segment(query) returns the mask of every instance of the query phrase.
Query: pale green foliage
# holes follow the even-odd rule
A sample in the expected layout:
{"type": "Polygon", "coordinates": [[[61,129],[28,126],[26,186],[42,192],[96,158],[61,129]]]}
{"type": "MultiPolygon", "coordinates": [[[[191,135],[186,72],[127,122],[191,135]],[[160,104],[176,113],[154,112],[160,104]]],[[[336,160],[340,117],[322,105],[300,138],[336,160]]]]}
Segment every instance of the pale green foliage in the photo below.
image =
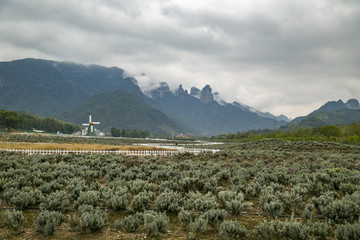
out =
{"type": "Polygon", "coordinates": [[[151,201],[154,196],[155,195],[151,192],[148,192],[144,191],[146,192],[141,192],[137,195],[135,196],[131,202],[131,205],[134,211],[138,211],[142,212],[149,209],[151,201]]]}
{"type": "Polygon", "coordinates": [[[246,189],[246,193],[249,194],[249,195],[254,197],[260,194],[261,190],[261,185],[259,183],[255,182],[250,182],[252,183],[249,183],[246,189]]]}
{"type": "Polygon", "coordinates": [[[74,200],[78,199],[78,196],[79,198],[81,192],[84,192],[88,190],[88,186],[87,186],[85,181],[83,179],[79,178],[72,178],[66,188],[66,190],[70,195],[71,199],[74,200]]]}
{"type": "Polygon", "coordinates": [[[40,204],[40,208],[43,209],[45,209],[51,211],[58,211],[64,213],[69,209],[69,204],[70,202],[67,193],[64,191],[56,191],[56,192],[49,194],[43,203],[40,204]]]}
{"type": "Polygon", "coordinates": [[[41,233],[45,235],[45,236],[49,236],[53,234],[56,229],[57,226],[60,225],[63,220],[63,216],[64,215],[59,212],[55,211],[50,211],[47,210],[40,212],[34,224],[35,228],[36,231],[41,233]]]}
{"type": "Polygon", "coordinates": [[[183,210],[185,209],[183,207],[180,212],[178,214],[178,219],[181,221],[182,225],[182,229],[185,230],[193,220],[195,217],[195,216],[194,212],[190,211],[183,210]]]}
{"type": "Polygon", "coordinates": [[[113,193],[107,193],[106,199],[105,201],[105,205],[110,208],[116,210],[126,209],[126,208],[128,204],[128,198],[129,194],[126,188],[117,188],[115,192],[113,193]]]}
{"type": "Polygon", "coordinates": [[[68,216],[68,222],[69,224],[68,231],[73,232],[71,231],[77,232],[75,231],[80,231],[80,221],[79,217],[75,214],[73,214],[68,216]]]}
{"type": "Polygon", "coordinates": [[[106,213],[101,211],[100,209],[93,209],[95,210],[83,212],[81,215],[80,226],[81,230],[87,233],[99,231],[103,229],[106,225],[108,218],[106,213]]]}
{"type": "Polygon", "coordinates": [[[187,194],[187,198],[185,201],[185,208],[187,209],[191,209],[197,211],[204,212],[211,209],[216,208],[218,208],[218,204],[216,201],[214,196],[209,191],[208,193],[204,195],[199,192],[191,192],[191,191],[187,194]]]}
{"type": "Polygon", "coordinates": [[[161,232],[166,232],[167,229],[170,222],[170,220],[166,215],[165,213],[157,213],[153,211],[147,211],[143,213],[143,217],[144,221],[145,229],[147,233],[150,237],[156,236],[161,232]]]}
{"type": "Polygon", "coordinates": [[[17,232],[22,224],[24,220],[24,215],[23,217],[22,211],[12,210],[13,211],[7,210],[2,213],[2,218],[4,223],[7,227],[12,229],[15,232],[17,232]]]}
{"type": "Polygon", "coordinates": [[[234,239],[238,239],[242,238],[246,236],[246,228],[243,226],[237,221],[225,221],[221,223],[219,232],[221,239],[225,240],[234,239]]]}
{"type": "Polygon", "coordinates": [[[311,222],[312,221],[308,222],[309,229],[309,233],[316,237],[317,239],[321,240],[325,240],[330,234],[331,230],[331,226],[326,222],[319,222],[321,221],[311,222]]]}
{"type": "Polygon", "coordinates": [[[86,212],[89,212],[94,210],[94,207],[92,205],[84,204],[82,206],[81,204],[78,208],[78,213],[81,215],[86,212]]]}
{"type": "Polygon", "coordinates": [[[126,217],[121,220],[120,219],[115,222],[115,225],[116,229],[121,230],[119,229],[124,228],[126,232],[135,232],[143,223],[143,216],[139,216],[139,214],[134,214],[136,215],[130,215],[126,217]]]}
{"type": "Polygon", "coordinates": [[[255,235],[262,239],[268,240],[275,239],[281,239],[284,234],[285,230],[285,229],[282,223],[276,219],[277,220],[269,222],[265,220],[265,221],[256,226],[255,227],[254,231],[255,235]]]}
{"type": "Polygon", "coordinates": [[[296,220],[292,217],[289,222],[287,219],[284,223],[283,221],[284,229],[285,227],[284,237],[286,237],[293,240],[306,240],[308,236],[308,230],[307,226],[296,220]]]}
{"type": "Polygon", "coordinates": [[[338,225],[335,232],[335,235],[338,240],[356,240],[360,239],[360,220],[359,222],[352,224],[347,223],[347,224],[342,225],[338,225]]]}
{"type": "Polygon", "coordinates": [[[281,215],[283,211],[283,207],[282,203],[276,195],[272,187],[268,187],[261,191],[260,200],[260,204],[262,208],[264,211],[268,211],[271,215],[276,216],[277,216],[281,215]]]}
{"type": "Polygon", "coordinates": [[[16,209],[21,210],[23,210],[29,208],[30,206],[38,204],[44,200],[44,197],[42,193],[38,190],[37,189],[33,190],[34,189],[27,187],[25,187],[22,189],[14,192],[12,197],[10,199],[10,203],[15,205],[16,209]]]}
{"type": "Polygon", "coordinates": [[[202,233],[206,231],[207,226],[208,222],[208,219],[206,217],[199,215],[201,216],[196,217],[194,221],[190,223],[190,226],[193,231],[202,233]]]}
{"type": "Polygon", "coordinates": [[[324,207],[322,211],[324,216],[328,219],[337,224],[343,224],[347,222],[352,222],[358,218],[359,208],[359,207],[355,202],[345,199],[341,200],[336,200],[330,203],[325,207],[324,207]]]}
{"type": "Polygon", "coordinates": [[[308,218],[306,219],[310,219],[312,218],[312,214],[313,210],[315,207],[315,205],[314,204],[310,202],[311,203],[306,204],[305,206],[304,213],[304,217],[308,218]]]}
{"type": "Polygon", "coordinates": [[[87,205],[98,206],[100,202],[100,195],[98,191],[96,191],[90,190],[92,191],[81,192],[78,198],[75,202],[75,206],[78,207],[78,206],[86,204],[87,205]]]}
{"type": "Polygon", "coordinates": [[[173,212],[176,213],[180,211],[183,202],[183,198],[180,193],[169,190],[160,194],[157,198],[155,203],[157,208],[161,211],[173,212]]]}
{"type": "Polygon", "coordinates": [[[219,226],[225,219],[227,215],[227,213],[225,210],[221,209],[211,209],[204,213],[204,217],[208,220],[208,224],[215,230],[217,230],[219,226]]]}

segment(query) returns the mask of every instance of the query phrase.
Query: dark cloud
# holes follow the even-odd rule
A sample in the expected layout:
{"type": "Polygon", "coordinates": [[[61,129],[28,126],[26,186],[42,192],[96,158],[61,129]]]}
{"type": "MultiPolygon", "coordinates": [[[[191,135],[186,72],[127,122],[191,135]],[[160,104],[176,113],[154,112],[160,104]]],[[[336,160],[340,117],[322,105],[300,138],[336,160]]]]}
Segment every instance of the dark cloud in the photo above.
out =
{"type": "Polygon", "coordinates": [[[360,99],[360,61],[360,2],[356,0],[322,0],[318,1],[302,0],[241,1],[229,0],[218,1],[214,0],[201,1],[153,0],[146,1],[134,0],[106,0],[89,1],[2,0],[0,10],[0,53],[4,61],[25,57],[36,57],[117,66],[126,70],[130,75],[139,76],[139,83],[144,89],[153,86],[156,82],[167,81],[173,89],[181,83],[189,90],[192,85],[201,88],[208,83],[227,101],[239,101],[259,109],[277,114],[283,113],[293,117],[311,112],[314,108],[329,100],[356,98],[360,99]],[[140,76],[145,71],[146,77],[140,76]]]}

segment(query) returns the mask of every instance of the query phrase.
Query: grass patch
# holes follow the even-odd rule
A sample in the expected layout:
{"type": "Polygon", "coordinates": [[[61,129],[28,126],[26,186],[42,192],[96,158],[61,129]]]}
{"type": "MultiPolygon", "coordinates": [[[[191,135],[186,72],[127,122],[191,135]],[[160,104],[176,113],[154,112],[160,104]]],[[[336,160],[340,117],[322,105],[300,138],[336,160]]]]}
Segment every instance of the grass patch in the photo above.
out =
{"type": "Polygon", "coordinates": [[[20,142],[16,143],[12,142],[0,142],[0,149],[21,149],[44,150],[112,150],[110,151],[121,150],[138,151],[153,150],[157,151],[166,150],[170,150],[164,148],[149,146],[141,146],[113,145],[91,144],[80,144],[74,143],[76,144],[56,143],[36,143],[20,142]]]}

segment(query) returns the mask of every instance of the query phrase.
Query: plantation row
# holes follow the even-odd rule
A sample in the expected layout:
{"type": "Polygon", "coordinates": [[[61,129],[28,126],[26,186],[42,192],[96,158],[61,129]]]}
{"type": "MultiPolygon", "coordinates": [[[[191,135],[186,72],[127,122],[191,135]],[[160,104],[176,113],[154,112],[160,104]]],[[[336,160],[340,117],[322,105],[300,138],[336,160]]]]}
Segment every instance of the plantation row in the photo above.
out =
{"type": "Polygon", "coordinates": [[[360,153],[360,146],[343,144],[331,142],[302,141],[289,141],[273,139],[268,139],[266,140],[262,140],[243,143],[234,143],[224,144],[223,147],[224,150],[230,150],[234,148],[234,147],[238,150],[248,150],[252,149],[263,150],[286,151],[291,152],[326,152],[349,153],[360,153]]]}
{"type": "Polygon", "coordinates": [[[330,147],[325,151],[295,151],[290,149],[297,146],[297,142],[271,141],[260,141],[252,143],[231,146],[228,150],[213,154],[205,153],[196,156],[186,153],[164,158],[145,158],[105,155],[49,156],[29,156],[13,153],[0,152],[0,179],[1,207],[14,209],[3,209],[0,227],[9,231],[0,231],[0,238],[4,238],[15,232],[21,238],[53,235],[83,236],[95,232],[104,238],[125,238],[142,236],[181,239],[191,238],[210,239],[232,239],[236,238],[265,239],[358,239],[360,232],[360,224],[358,220],[360,211],[360,152],[355,149],[343,151],[338,149],[348,149],[345,145],[334,146],[333,152],[330,147]],[[22,234],[21,229],[31,229],[22,234]],[[259,148],[250,149],[252,145],[259,148]],[[37,210],[33,217],[33,209],[37,210]]]}
{"type": "MultiPolygon", "coordinates": [[[[0,132],[0,141],[7,142],[19,142],[42,143],[49,143],[49,142],[53,143],[88,144],[94,144],[117,145],[130,145],[134,143],[159,143],[159,140],[149,139],[124,138],[102,137],[103,138],[97,137],[78,137],[67,135],[49,135],[41,134],[37,135],[33,134],[13,134],[4,132],[0,132]]],[[[183,143],[188,143],[184,141],[183,143]]]]}

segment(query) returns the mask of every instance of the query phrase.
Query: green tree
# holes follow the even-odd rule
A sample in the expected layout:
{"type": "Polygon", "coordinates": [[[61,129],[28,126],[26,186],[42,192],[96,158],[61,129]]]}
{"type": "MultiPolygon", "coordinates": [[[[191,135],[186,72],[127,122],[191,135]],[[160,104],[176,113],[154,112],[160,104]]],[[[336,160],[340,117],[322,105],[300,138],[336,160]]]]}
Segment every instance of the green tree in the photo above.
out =
{"type": "Polygon", "coordinates": [[[1,110],[0,113],[0,127],[6,128],[10,130],[11,129],[17,129],[22,123],[24,119],[16,112],[15,111],[11,111],[1,110]]]}

